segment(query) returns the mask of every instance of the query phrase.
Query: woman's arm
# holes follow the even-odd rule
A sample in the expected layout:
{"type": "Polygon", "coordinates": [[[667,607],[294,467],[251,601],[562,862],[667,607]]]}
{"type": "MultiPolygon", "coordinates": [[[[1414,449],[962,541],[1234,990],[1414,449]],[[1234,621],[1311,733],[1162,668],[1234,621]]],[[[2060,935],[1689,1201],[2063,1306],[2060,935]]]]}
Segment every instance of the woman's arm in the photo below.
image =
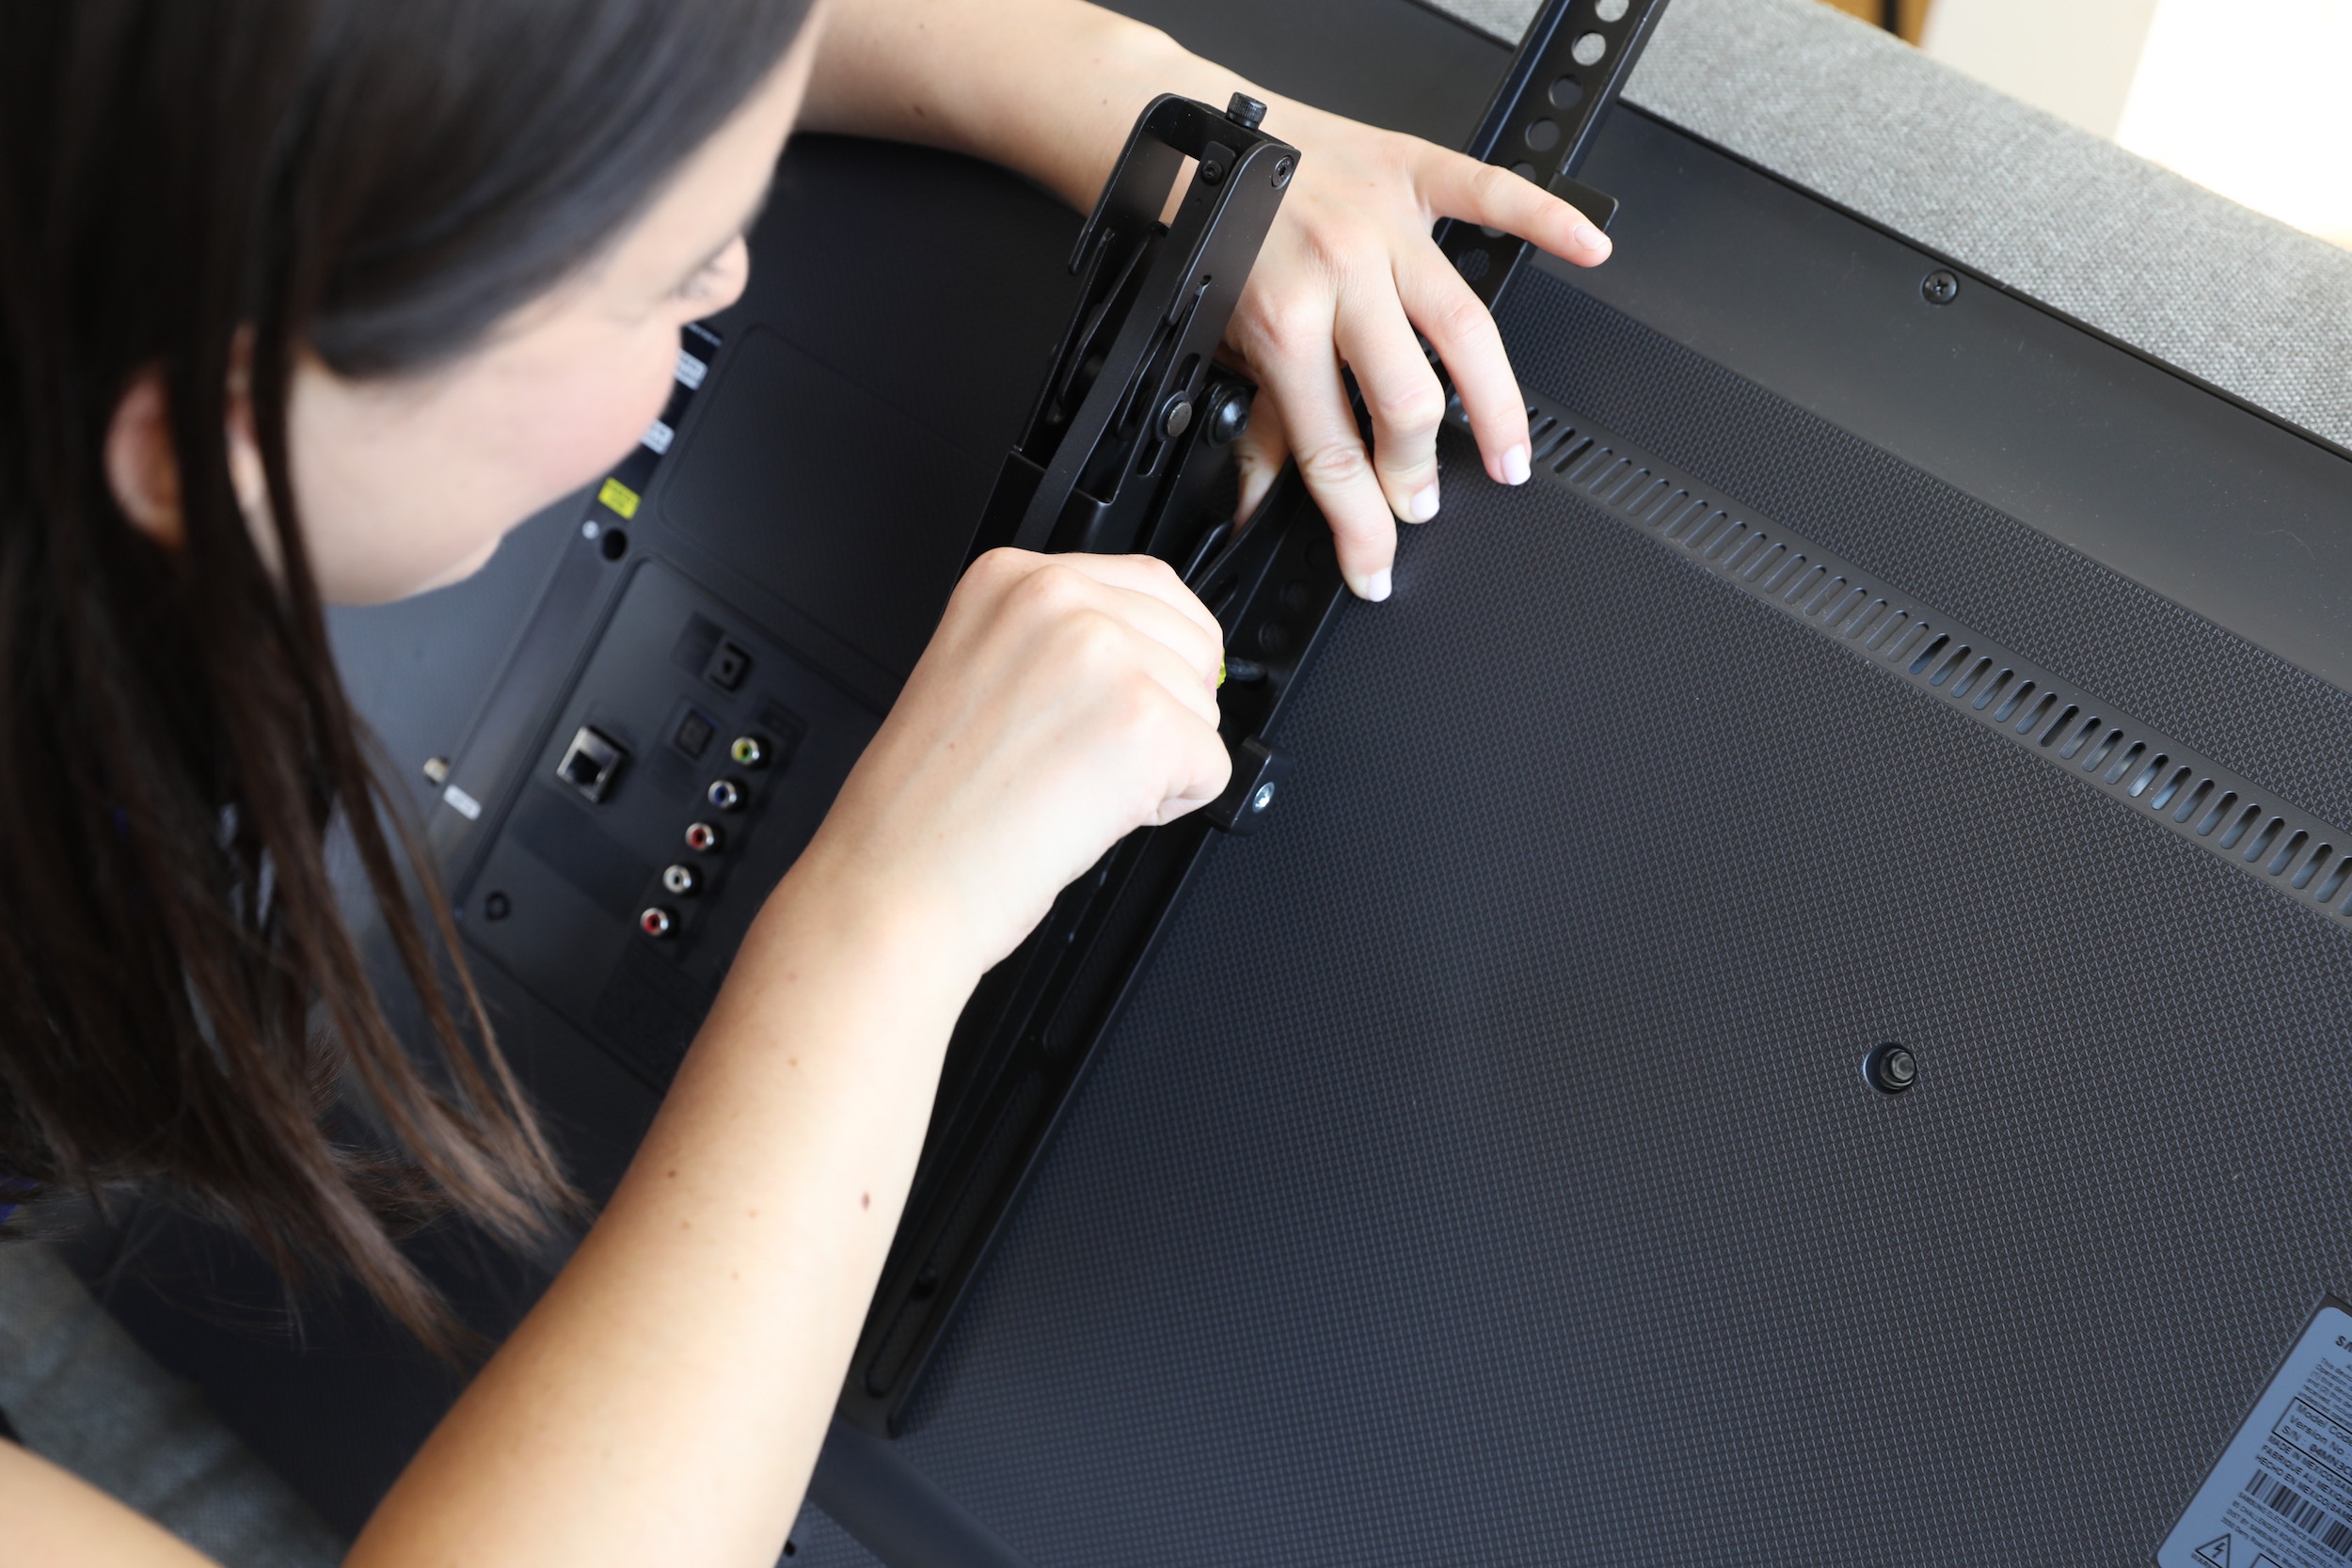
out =
{"type": "MultiPolygon", "coordinates": [[[[1222,652],[1216,624],[1163,562],[1141,557],[1039,556],[999,549],[968,570],[921,661],[810,846],[766,904],[625,1179],[576,1254],[405,1469],[345,1560],[354,1568],[770,1568],[790,1529],[910,1184],[950,1030],[974,983],[1043,916],[1057,893],[1134,827],[1168,820],[1216,797],[1229,776],[1214,692],[1222,652]]],[[[0,1442],[0,1568],[199,1568],[200,1556],[118,1503],[10,1443],[0,1442]]]]}
{"type": "Polygon", "coordinates": [[[0,1568],[201,1568],[211,1560],[157,1525],[76,1476],[14,1444],[0,1439],[0,1568]]]}
{"type": "Polygon", "coordinates": [[[650,1562],[769,1568],[789,1531],[913,1175],[950,1027],[975,981],[1041,917],[1057,892],[1130,829],[1185,812],[1223,788],[1229,763],[1216,731],[1216,625],[1161,563],[1141,558],[1038,557],[999,550],[967,572],[929,650],[816,838],[764,910],[628,1173],[577,1254],[404,1473],[347,1560],[363,1568],[639,1568],[650,1562]]]}
{"type": "Polygon", "coordinates": [[[928,143],[991,158],[1036,178],[1081,211],[1089,209],[1136,117],[1153,95],[1169,90],[1221,106],[1236,89],[1268,103],[1265,130],[1301,148],[1301,164],[1227,337],[1263,389],[1243,447],[1245,515],[1290,452],[1334,530],[1343,571],[1359,595],[1385,598],[1395,543],[1393,517],[1425,522],[1438,508],[1436,437],[1444,394],[1414,338],[1417,329],[1435,346],[1455,383],[1491,478],[1516,484],[1530,471],[1525,408],[1491,318],[1430,240],[1438,216],[1464,218],[1518,234],[1577,264],[1597,264],[1610,254],[1609,241],[1571,207],[1518,177],[1414,137],[1375,130],[1279,97],[1182,49],[1160,31],[1076,0],[834,0],[803,125],[928,143]],[[1365,451],[1340,377],[1343,365],[1354,372],[1374,420],[1373,451],[1365,451]]]}

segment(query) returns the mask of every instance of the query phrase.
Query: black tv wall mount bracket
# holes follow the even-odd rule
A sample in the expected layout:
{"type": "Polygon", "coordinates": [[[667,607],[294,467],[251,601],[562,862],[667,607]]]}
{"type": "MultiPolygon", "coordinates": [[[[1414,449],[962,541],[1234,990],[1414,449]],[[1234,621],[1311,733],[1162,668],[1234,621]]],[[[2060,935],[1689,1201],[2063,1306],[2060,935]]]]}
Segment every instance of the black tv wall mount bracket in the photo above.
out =
{"type": "MultiPolygon", "coordinates": [[[[1219,727],[1234,758],[1233,779],[1219,800],[1186,819],[1132,834],[1061,895],[1032,938],[985,978],[957,1024],[917,1179],[841,1394],[840,1416],[870,1433],[895,1435],[946,1329],[1015,1204],[1094,1047],[1114,1019],[1191,879],[1218,837],[1255,831],[1273,806],[1289,765],[1271,743],[1288,694],[1347,597],[1326,523],[1290,464],[1243,527],[1232,527],[1232,442],[1246,430],[1255,387],[1216,356],[1252,265],[1301,162],[1298,150],[1262,131],[1265,106],[1237,93],[1225,110],[1168,95],[1146,107],[1082,232],[1070,267],[1084,279],[1078,304],[1022,435],[1006,460],[971,547],[1150,553],[1170,562],[1218,618],[1229,649],[1219,727]],[[1191,175],[1170,218],[1161,221],[1189,159],[1191,175]]],[[[1549,0],[1529,28],[1467,150],[1547,186],[1606,229],[1618,204],[1574,179],[1666,0],[1549,0]]],[[[1506,234],[1448,220],[1435,239],[1481,299],[1492,309],[1530,247],[1506,234]]]]}

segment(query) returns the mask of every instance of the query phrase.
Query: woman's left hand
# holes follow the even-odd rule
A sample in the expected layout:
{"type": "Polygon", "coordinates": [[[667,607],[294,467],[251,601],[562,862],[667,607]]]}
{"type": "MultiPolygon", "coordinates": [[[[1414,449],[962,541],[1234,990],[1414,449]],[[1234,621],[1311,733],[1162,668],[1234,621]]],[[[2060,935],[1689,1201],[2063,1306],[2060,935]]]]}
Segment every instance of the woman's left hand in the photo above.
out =
{"type": "Polygon", "coordinates": [[[1398,517],[1423,522],[1438,509],[1436,436],[1445,409],[1443,392],[1414,335],[1425,335],[1452,377],[1491,478],[1515,484],[1530,471],[1526,412],[1492,319],[1430,237],[1438,218],[1454,217],[1520,236],[1575,265],[1596,265],[1610,255],[1610,241],[1572,207],[1518,176],[1411,136],[1375,129],[1277,95],[1184,50],[1161,31],[1078,0],[833,0],[803,123],[815,128],[917,140],[993,158],[1041,181],[1082,213],[1090,210],[1140,108],[1163,91],[1222,106],[1236,88],[1268,104],[1263,130],[1301,150],[1300,164],[1227,333],[1226,345],[1262,387],[1242,448],[1245,517],[1290,455],[1331,525],[1345,579],[1364,598],[1387,596],[1398,517]],[[1373,419],[1370,451],[1359,436],[1341,375],[1352,371],[1373,419]]]}
{"type": "Polygon", "coordinates": [[[1440,506],[1436,435],[1446,409],[1444,390],[1415,336],[1425,336],[1454,381],[1490,479],[1516,485],[1530,475],[1527,410],[1492,317],[1433,242],[1433,226],[1446,216],[1505,230],[1577,265],[1597,265],[1611,255],[1611,241],[1573,207],[1508,169],[1288,101],[1274,101],[1263,128],[1301,150],[1300,165],[1226,335],[1227,345],[1262,387],[1241,449],[1243,517],[1252,512],[1286,457],[1295,457],[1309,489],[1332,527],[1343,574],[1360,597],[1386,598],[1396,543],[1394,518],[1426,522],[1440,506]],[[1341,376],[1352,371],[1372,420],[1373,441],[1367,451],[1341,376]]]}

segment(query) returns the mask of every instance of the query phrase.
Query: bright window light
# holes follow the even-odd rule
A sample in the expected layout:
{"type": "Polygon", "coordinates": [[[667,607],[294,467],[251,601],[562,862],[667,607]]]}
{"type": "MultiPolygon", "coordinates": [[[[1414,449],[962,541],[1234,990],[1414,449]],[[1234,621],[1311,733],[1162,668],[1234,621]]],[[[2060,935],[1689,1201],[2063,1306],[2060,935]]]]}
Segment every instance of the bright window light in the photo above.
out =
{"type": "Polygon", "coordinates": [[[2352,0],[2157,0],[2117,135],[2119,143],[2233,199],[2342,245],[2352,245],[2352,0]]]}

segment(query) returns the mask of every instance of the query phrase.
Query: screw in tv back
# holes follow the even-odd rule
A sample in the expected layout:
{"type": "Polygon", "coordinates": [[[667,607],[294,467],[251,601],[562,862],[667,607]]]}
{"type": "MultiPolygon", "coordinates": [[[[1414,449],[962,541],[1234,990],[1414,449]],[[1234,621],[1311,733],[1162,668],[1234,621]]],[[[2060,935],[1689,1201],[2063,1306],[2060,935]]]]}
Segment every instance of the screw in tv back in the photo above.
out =
{"type": "Polygon", "coordinates": [[[1863,1076],[1869,1085],[1882,1093],[1891,1095],[1905,1092],[1915,1085],[1917,1075],[1917,1063],[1911,1051],[1900,1043],[1885,1042],[1875,1046],[1865,1054],[1862,1065],[1863,1076]]]}

